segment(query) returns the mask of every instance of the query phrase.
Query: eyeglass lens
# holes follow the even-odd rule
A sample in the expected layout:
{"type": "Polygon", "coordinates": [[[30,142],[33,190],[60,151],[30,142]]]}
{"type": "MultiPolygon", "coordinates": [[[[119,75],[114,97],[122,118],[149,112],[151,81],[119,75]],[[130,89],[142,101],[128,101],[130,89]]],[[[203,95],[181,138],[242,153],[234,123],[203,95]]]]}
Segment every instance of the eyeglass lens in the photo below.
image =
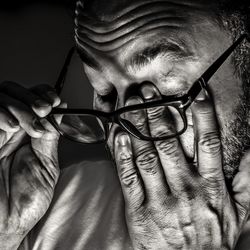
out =
{"type": "Polygon", "coordinates": [[[101,142],[105,140],[105,131],[102,124],[101,120],[97,117],[93,115],[72,115],[64,114],[60,123],[57,123],[57,126],[64,135],[66,135],[76,141],[84,143],[96,143],[101,142]]]}
{"type": "Polygon", "coordinates": [[[162,106],[131,111],[122,113],[120,116],[121,121],[127,125],[126,128],[130,127],[132,130],[137,130],[144,136],[152,138],[157,138],[167,136],[172,136],[177,134],[183,130],[185,126],[185,123],[179,111],[176,107],[167,105],[169,106],[162,105],[162,106]],[[164,134],[161,135],[157,134],[149,134],[148,129],[144,129],[148,126],[153,124],[159,126],[164,126],[164,134]]]}

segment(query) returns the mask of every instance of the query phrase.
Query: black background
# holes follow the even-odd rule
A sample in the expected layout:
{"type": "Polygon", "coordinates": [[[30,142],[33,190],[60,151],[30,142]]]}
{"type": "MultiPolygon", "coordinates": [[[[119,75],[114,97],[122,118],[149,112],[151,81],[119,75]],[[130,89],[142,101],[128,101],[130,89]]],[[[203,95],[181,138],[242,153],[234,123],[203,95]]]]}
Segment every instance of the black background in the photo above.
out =
{"type": "MultiPolygon", "coordinates": [[[[1,2],[0,9],[0,81],[9,80],[20,83],[27,88],[38,84],[45,83],[52,85],[55,83],[69,48],[74,45],[74,22],[73,17],[74,1],[68,1],[63,1],[25,1],[17,1],[1,2]]],[[[80,59],[75,55],[71,64],[66,82],[65,90],[63,94],[64,99],[69,103],[69,107],[92,107],[92,90],[83,71],[80,59]]],[[[60,166],[65,167],[73,163],[84,159],[88,160],[104,158],[104,154],[103,145],[97,146],[95,145],[87,146],[61,139],[59,149],[59,154],[60,166]]]]}

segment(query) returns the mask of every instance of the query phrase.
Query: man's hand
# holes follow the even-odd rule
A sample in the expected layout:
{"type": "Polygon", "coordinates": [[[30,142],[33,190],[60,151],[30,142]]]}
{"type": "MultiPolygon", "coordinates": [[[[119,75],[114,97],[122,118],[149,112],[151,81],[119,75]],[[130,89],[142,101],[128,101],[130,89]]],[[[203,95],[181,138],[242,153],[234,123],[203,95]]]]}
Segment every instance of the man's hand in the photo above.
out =
{"type": "Polygon", "coordinates": [[[46,85],[40,85],[29,90],[15,83],[10,82],[0,83],[0,167],[1,171],[0,178],[0,249],[15,249],[26,235],[44,214],[48,208],[51,201],[56,183],[59,175],[59,171],[57,153],[57,147],[59,136],[55,129],[51,125],[44,117],[50,113],[52,109],[60,104],[60,100],[53,89],[46,85]]]}
{"type": "MultiPolygon", "coordinates": [[[[188,163],[178,138],[174,138],[153,143],[145,141],[141,141],[129,136],[124,132],[118,134],[115,139],[115,157],[126,206],[126,216],[129,233],[135,249],[150,249],[154,250],[161,249],[232,249],[237,240],[248,214],[250,199],[250,157],[245,157],[242,162],[239,171],[234,180],[231,193],[227,190],[222,166],[223,162],[221,148],[221,144],[214,109],[208,95],[204,95],[192,105],[192,109],[196,146],[197,161],[192,164],[188,163]]],[[[133,124],[137,124],[137,128],[146,133],[154,136],[167,134],[172,127],[171,122],[165,118],[163,108],[152,108],[146,113],[142,111],[134,112],[127,117],[133,124]]],[[[149,101],[149,97],[159,98],[159,92],[151,85],[142,86],[142,93],[145,99],[149,101]]],[[[143,101],[138,97],[131,97],[127,104],[131,105],[143,101]]]]}

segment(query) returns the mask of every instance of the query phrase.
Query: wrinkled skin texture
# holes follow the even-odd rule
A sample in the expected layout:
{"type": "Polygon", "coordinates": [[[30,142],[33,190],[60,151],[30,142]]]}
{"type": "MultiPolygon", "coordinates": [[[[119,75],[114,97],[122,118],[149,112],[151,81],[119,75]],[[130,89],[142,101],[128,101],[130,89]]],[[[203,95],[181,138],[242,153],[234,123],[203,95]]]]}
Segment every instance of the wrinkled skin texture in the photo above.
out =
{"type": "MultiPolygon", "coordinates": [[[[232,44],[232,38],[230,34],[218,25],[213,14],[213,2],[187,1],[179,0],[174,2],[162,1],[136,1],[132,4],[128,3],[121,6],[113,0],[104,8],[101,1],[86,1],[85,11],[90,18],[79,18],[77,29],[79,36],[77,40],[93,59],[100,64],[99,68],[90,67],[85,63],[84,68],[87,75],[96,92],[94,106],[98,109],[108,111],[114,107],[100,97],[110,94],[114,88],[118,94],[118,103],[116,108],[124,106],[128,96],[133,94],[133,87],[144,81],[150,81],[154,83],[162,94],[169,95],[185,92],[192,84],[219,55],[232,44]],[[160,49],[153,60],[150,56],[160,49]],[[153,47],[153,51],[148,49],[153,47]]],[[[235,74],[235,68],[229,58],[210,81],[209,86],[214,102],[218,120],[222,133],[226,135],[231,133],[230,128],[236,118],[235,111],[240,104],[242,94],[242,82],[235,74]]],[[[189,127],[186,133],[180,138],[187,156],[193,157],[193,134],[191,113],[188,109],[189,127]]],[[[230,151],[231,147],[227,146],[226,151],[230,151]]]]}
{"type": "Polygon", "coordinates": [[[46,119],[41,119],[50,112],[53,107],[60,105],[60,100],[52,88],[45,85],[41,85],[37,86],[31,90],[26,89],[15,83],[9,82],[5,82],[0,85],[0,113],[1,117],[0,126],[0,166],[1,170],[0,181],[0,235],[1,249],[16,249],[26,235],[34,226],[45,213],[49,206],[53,196],[54,190],[59,174],[59,169],[57,155],[57,150],[59,135],[46,119]],[[40,120],[40,123],[35,123],[35,121],[40,120]]]}
{"type": "MultiPolygon", "coordinates": [[[[249,174],[249,163],[247,159],[241,163],[241,170],[236,176],[230,193],[227,189],[222,170],[222,158],[220,138],[213,106],[208,96],[205,94],[192,105],[192,110],[196,143],[197,161],[191,164],[186,161],[180,142],[177,138],[159,141],[154,143],[141,141],[134,138],[129,138],[127,134],[121,133],[116,137],[115,146],[115,158],[126,204],[126,215],[129,232],[135,249],[233,249],[248,215],[250,195],[250,186],[248,182],[249,174]]],[[[171,128],[171,122],[162,108],[153,108],[147,111],[147,117],[143,111],[133,112],[125,117],[136,125],[139,130],[146,134],[157,135],[166,135],[171,128]]],[[[142,84],[145,101],[150,101],[147,97],[152,88],[146,84],[142,84]]],[[[133,97],[128,100],[129,104],[138,103],[139,97],[133,97]]],[[[159,93],[154,95],[156,99],[160,97],[159,93]]],[[[158,93],[153,89],[151,93],[158,93]]]]}
{"type": "MultiPolygon", "coordinates": [[[[248,214],[249,202],[249,171],[248,156],[244,157],[237,175],[228,189],[225,183],[226,176],[233,177],[227,169],[236,169],[240,165],[228,166],[231,158],[241,156],[242,151],[236,151],[236,146],[221,140],[221,136],[238,139],[232,129],[232,124],[237,124],[243,135],[247,136],[243,123],[239,123],[236,110],[241,109],[243,92],[241,79],[236,76],[234,67],[229,58],[209,82],[209,92],[210,96],[195,104],[187,111],[188,129],[179,139],[173,139],[155,143],[141,142],[123,132],[117,132],[115,125],[111,131],[109,143],[111,151],[114,155],[125,199],[127,224],[135,249],[232,249],[237,240],[248,214]]],[[[125,1],[121,2],[111,1],[108,6],[101,0],[86,1],[83,11],[79,4],[77,21],[76,40],[80,48],[88,57],[84,64],[84,69],[95,90],[94,108],[106,111],[114,109],[114,102],[109,94],[116,91],[118,101],[116,108],[146,101],[149,90],[156,94],[153,98],[159,98],[159,92],[165,95],[184,93],[191,85],[222,52],[233,43],[231,35],[215,21],[214,10],[216,1],[171,1],[125,1]],[[144,81],[152,81],[156,87],[144,86],[144,81]],[[133,92],[135,85],[139,91],[133,92]]],[[[165,134],[171,121],[163,117],[162,111],[156,110],[151,113],[135,115],[138,128],[153,134],[165,134]]],[[[132,115],[127,119],[134,119],[132,115]]]]}
{"type": "MultiPolygon", "coordinates": [[[[248,215],[249,203],[249,158],[248,153],[243,159],[229,191],[225,184],[225,177],[222,170],[226,164],[221,151],[221,144],[227,152],[231,150],[229,146],[220,142],[220,133],[231,135],[229,124],[236,119],[235,109],[241,101],[242,90],[241,81],[234,73],[233,65],[228,60],[219,72],[210,80],[209,89],[212,95],[193,105],[192,110],[188,110],[189,127],[186,133],[178,139],[168,140],[153,144],[136,140],[123,133],[111,134],[110,145],[114,155],[125,201],[127,224],[133,245],[137,249],[208,249],[232,249],[248,215]],[[192,158],[196,154],[197,158],[187,161],[188,156],[192,158]]],[[[107,103],[101,96],[107,95],[115,88],[118,95],[118,108],[134,101],[131,92],[132,86],[138,85],[142,93],[142,100],[135,97],[136,101],[147,101],[142,81],[152,81],[156,86],[154,98],[159,98],[159,91],[165,95],[184,92],[212,61],[232,43],[231,36],[213,20],[213,1],[191,1],[178,0],[173,2],[167,1],[113,1],[95,0],[86,4],[86,14],[93,19],[85,17],[77,23],[78,40],[81,44],[81,49],[87,51],[100,67],[94,69],[85,62],[84,69],[95,90],[95,108],[108,111],[115,108],[110,97],[107,103]],[[149,46],[149,48],[131,61],[134,55],[149,46]],[[150,56],[157,52],[162,52],[150,60],[150,56]]],[[[48,87],[38,87],[32,90],[26,90],[13,83],[0,85],[0,129],[1,200],[0,207],[0,241],[6,244],[5,249],[15,249],[23,238],[44,214],[50,203],[59,173],[57,158],[57,150],[58,134],[44,119],[40,125],[33,124],[34,118],[39,119],[50,113],[52,107],[59,106],[60,100],[54,95],[48,95],[48,87]],[[47,104],[35,104],[36,99],[43,99],[47,104]],[[9,120],[18,125],[11,127],[9,120]]],[[[160,110],[151,111],[156,114],[140,114],[139,128],[151,133],[165,133],[172,119],[165,119],[160,110]],[[148,124],[146,128],[140,125],[143,120],[143,125],[148,124]]],[[[148,90],[154,89],[149,85],[148,90]]]]}

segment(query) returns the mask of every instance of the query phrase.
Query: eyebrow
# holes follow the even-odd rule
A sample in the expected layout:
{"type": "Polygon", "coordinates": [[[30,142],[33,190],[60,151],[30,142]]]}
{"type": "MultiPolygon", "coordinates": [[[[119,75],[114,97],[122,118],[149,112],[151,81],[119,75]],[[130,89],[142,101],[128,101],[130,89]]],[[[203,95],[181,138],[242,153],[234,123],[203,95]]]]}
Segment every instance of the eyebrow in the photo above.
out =
{"type": "Polygon", "coordinates": [[[165,56],[175,60],[181,60],[189,58],[194,58],[194,54],[184,43],[180,45],[172,42],[165,41],[161,41],[143,49],[140,51],[135,53],[126,63],[126,68],[132,67],[138,70],[152,62],[153,60],[160,56],[165,56]]]}
{"type": "MultiPolygon", "coordinates": [[[[189,58],[194,57],[194,55],[187,46],[183,42],[179,45],[175,43],[167,41],[162,41],[157,43],[156,43],[147,47],[133,55],[125,64],[126,69],[127,68],[131,67],[138,70],[143,67],[149,64],[150,63],[159,56],[165,56],[175,60],[181,60],[189,58]]],[[[101,71],[102,67],[97,60],[93,57],[82,47],[80,47],[76,46],[76,50],[79,56],[84,63],[93,69],[101,71]]]]}

